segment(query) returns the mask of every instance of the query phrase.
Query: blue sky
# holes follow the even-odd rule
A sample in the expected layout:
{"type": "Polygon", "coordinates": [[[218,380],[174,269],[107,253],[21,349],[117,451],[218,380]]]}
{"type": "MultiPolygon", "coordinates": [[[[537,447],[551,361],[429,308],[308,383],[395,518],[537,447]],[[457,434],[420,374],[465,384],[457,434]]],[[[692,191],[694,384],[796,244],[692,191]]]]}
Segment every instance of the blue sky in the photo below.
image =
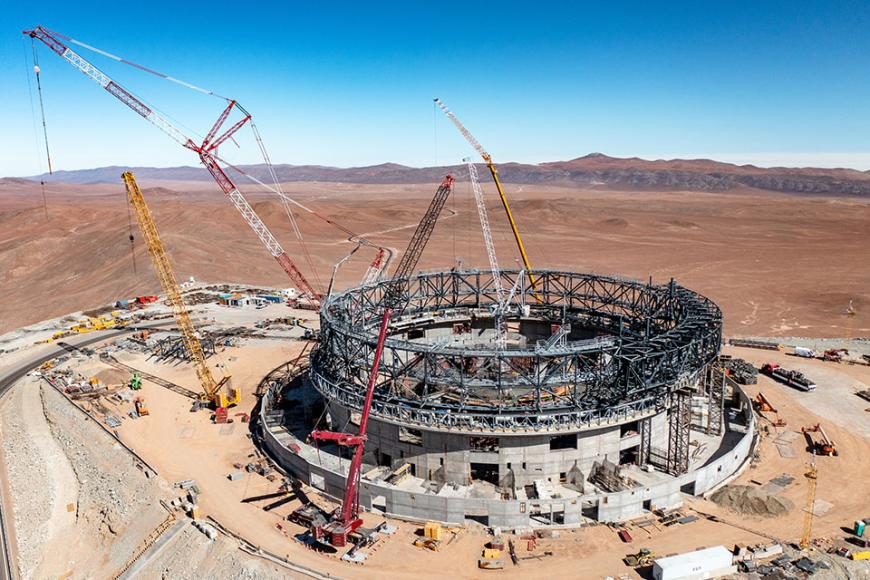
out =
{"type": "MultiPolygon", "coordinates": [[[[434,115],[432,97],[441,96],[499,161],[537,162],[572,158],[592,152],[649,158],[704,157],[766,165],[850,166],[870,170],[870,5],[866,2],[608,2],[525,3],[419,2],[149,2],[145,4],[11,1],[0,14],[0,175],[33,175],[46,167],[28,91],[30,40],[23,40],[20,31],[38,24],[171,75],[238,99],[254,116],[275,162],[351,166],[393,162],[415,165],[455,163],[471,152],[441,113],[434,115]]],[[[56,170],[112,165],[195,165],[196,157],[169,140],[43,46],[39,45],[48,129],[56,170]]],[[[221,102],[155,78],[82,49],[72,47],[118,81],[200,134],[220,112],[221,102]]],[[[256,161],[256,149],[243,142],[241,149],[224,149],[224,155],[239,163],[256,161]]]]}

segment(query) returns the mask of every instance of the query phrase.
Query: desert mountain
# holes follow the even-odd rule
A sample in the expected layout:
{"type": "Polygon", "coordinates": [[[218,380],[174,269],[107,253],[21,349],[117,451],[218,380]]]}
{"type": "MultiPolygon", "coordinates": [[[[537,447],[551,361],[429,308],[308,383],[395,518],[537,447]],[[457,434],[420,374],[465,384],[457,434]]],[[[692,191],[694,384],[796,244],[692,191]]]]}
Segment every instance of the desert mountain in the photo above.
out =
{"type": "MultiPolygon", "coordinates": [[[[594,153],[571,160],[537,164],[505,163],[499,165],[499,173],[506,182],[518,184],[542,184],[605,188],[659,190],[726,191],[746,187],[777,192],[870,196],[870,173],[849,169],[795,168],[762,168],[751,165],[737,165],[704,159],[647,160],[636,158],[617,158],[594,153]]],[[[448,166],[417,168],[391,163],[372,166],[344,168],[315,165],[294,165],[282,164],[275,167],[279,179],[284,182],[331,182],[373,184],[402,184],[436,182],[450,171],[461,179],[466,172],[463,166],[448,166]]],[[[78,184],[116,183],[120,172],[128,168],[104,167],[93,169],[56,172],[52,175],[35,176],[31,179],[78,184]]],[[[186,166],[166,168],[138,167],[133,170],[141,180],[206,181],[211,179],[205,169],[186,166]]],[[[269,180],[265,165],[245,165],[242,170],[262,180],[269,180]]]]}

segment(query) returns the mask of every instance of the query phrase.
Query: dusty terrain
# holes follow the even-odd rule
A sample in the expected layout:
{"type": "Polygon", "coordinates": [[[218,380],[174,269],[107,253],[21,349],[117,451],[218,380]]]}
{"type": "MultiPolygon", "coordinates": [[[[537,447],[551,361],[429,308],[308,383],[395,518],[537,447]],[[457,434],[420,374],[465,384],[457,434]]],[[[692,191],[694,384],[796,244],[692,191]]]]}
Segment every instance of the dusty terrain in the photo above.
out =
{"type": "MultiPolygon", "coordinates": [[[[870,200],[854,197],[808,196],[746,190],[718,193],[590,190],[550,186],[507,185],[533,266],[587,270],[665,281],[671,277],[717,301],[724,309],[728,335],[808,336],[870,335],[870,270],[867,266],[870,243],[870,200]],[[859,311],[850,325],[844,313],[851,299],[859,311]]],[[[48,185],[48,220],[44,213],[38,184],[17,180],[0,181],[0,333],[29,323],[159,288],[137,230],[135,272],[128,238],[130,231],[128,211],[120,178],[116,185],[48,185]]],[[[141,182],[180,277],[288,286],[286,278],[227,200],[208,182],[141,182]]],[[[289,195],[380,245],[402,251],[436,188],[436,183],[420,185],[370,185],[327,183],[292,183],[285,186],[289,195]]],[[[263,194],[251,194],[249,199],[306,275],[320,288],[327,286],[333,264],[353,248],[343,232],[304,212],[296,212],[302,231],[309,244],[316,272],[305,262],[280,202],[263,194]]],[[[422,268],[450,268],[460,259],[465,266],[483,267],[487,261],[468,183],[459,182],[420,264],[422,268]]],[[[490,215],[502,267],[514,266],[517,254],[502,211],[491,187],[487,187],[490,215]]],[[[339,288],[358,282],[375,252],[365,247],[340,269],[336,280],[339,288]]]]}
{"type": "MultiPolygon", "coordinates": [[[[276,492],[278,482],[249,472],[232,482],[226,476],[237,469],[233,464],[249,462],[254,451],[246,425],[237,414],[254,406],[253,385],[281,362],[292,359],[304,343],[292,340],[244,339],[238,347],[223,348],[212,362],[223,366],[246,390],[232,425],[212,425],[207,412],[189,413],[190,400],[146,380],[140,394],[145,397],[152,414],[134,421],[126,416],[132,405],[103,399],[101,404],[81,402],[101,422],[108,413],[122,418],[116,434],[161,475],[150,481],[129,465],[129,457],[60,395],[29,376],[4,399],[0,418],[21,554],[30,554],[28,578],[67,571],[105,573],[118,570],[135,546],[166,516],[156,500],[177,497],[173,482],[194,478],[201,490],[202,516],[212,518],[269,552],[301,565],[342,578],[405,578],[411,565],[419,578],[491,576],[474,565],[488,536],[473,522],[437,554],[411,546],[418,526],[399,522],[397,534],[377,546],[363,566],[340,562],[337,557],[314,553],[292,539],[303,529],[282,520],[299,502],[295,500],[269,512],[262,509],[269,501],[241,502],[245,498],[276,492]],[[63,550],[73,537],[96,547],[83,562],[81,552],[63,550]],[[75,516],[61,517],[68,502],[75,505],[75,516]],[[27,490],[27,483],[37,478],[45,483],[36,490],[27,490]],[[38,549],[43,541],[53,550],[38,549]]],[[[759,489],[778,476],[791,475],[795,480],[778,493],[792,507],[777,517],[746,516],[699,498],[687,498],[685,513],[716,514],[725,524],[704,519],[685,525],[646,530],[627,524],[635,542],[629,546],[617,541],[615,530],[603,525],[561,531],[558,538],[542,538],[532,555],[523,540],[516,538],[520,558],[550,551],[555,555],[506,567],[501,576],[531,578],[584,577],[638,575],[620,561],[626,554],[647,546],[659,555],[683,552],[703,546],[766,543],[769,536],[792,542],[800,536],[807,488],[803,475],[810,456],[801,437],[792,438],[790,458],[780,454],[774,441],[786,432],[800,432],[800,427],[822,422],[840,450],[840,457],[818,459],[819,477],[814,538],[843,537],[842,527],[865,515],[870,488],[863,459],[870,455],[870,423],[864,402],[853,393],[870,386],[870,367],[801,359],[777,352],[730,348],[726,351],[758,365],[769,360],[804,371],[820,385],[817,391],[805,394],[762,377],[746,390],[752,395],[762,389],[788,425],[776,428],[760,418],[769,433],[760,445],[760,462],[743,472],[733,483],[759,489]]],[[[136,563],[140,577],[272,578],[294,573],[240,551],[230,535],[208,540],[181,518],[181,524],[165,534],[166,542],[136,563]]],[[[275,305],[262,309],[232,309],[212,305],[196,307],[197,318],[217,316],[224,326],[252,325],[255,320],[289,314],[312,319],[313,313],[275,305]]],[[[192,389],[197,379],[189,365],[158,362],[139,352],[112,348],[117,359],[192,389]]],[[[128,379],[93,356],[80,355],[67,362],[86,376],[96,375],[114,387],[128,379]]],[[[867,564],[831,557],[834,568],[816,578],[867,578],[867,564]]],[[[382,520],[375,514],[363,515],[370,526],[382,520]]]]}

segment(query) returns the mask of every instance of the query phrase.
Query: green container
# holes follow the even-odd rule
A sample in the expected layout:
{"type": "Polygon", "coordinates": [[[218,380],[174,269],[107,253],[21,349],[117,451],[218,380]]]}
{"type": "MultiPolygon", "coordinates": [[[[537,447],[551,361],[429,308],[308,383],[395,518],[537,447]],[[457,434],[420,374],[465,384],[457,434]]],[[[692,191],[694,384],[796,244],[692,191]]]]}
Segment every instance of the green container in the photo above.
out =
{"type": "Polygon", "coordinates": [[[855,522],[855,527],[854,532],[856,536],[861,537],[863,536],[865,529],[866,525],[863,521],[859,520],[855,522]]]}

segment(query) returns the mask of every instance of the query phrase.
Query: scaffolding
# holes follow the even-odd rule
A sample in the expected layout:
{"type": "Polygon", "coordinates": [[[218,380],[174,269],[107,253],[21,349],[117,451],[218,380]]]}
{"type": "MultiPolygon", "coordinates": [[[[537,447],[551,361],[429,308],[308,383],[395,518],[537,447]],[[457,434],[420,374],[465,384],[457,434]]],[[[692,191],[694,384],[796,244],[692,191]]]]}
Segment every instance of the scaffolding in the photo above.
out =
{"type": "Polygon", "coordinates": [[[677,476],[687,473],[689,468],[689,462],[691,423],[692,416],[691,409],[691,392],[687,387],[671,392],[671,402],[668,416],[669,424],[669,434],[667,460],[667,472],[673,476],[677,476]]]}
{"type": "Polygon", "coordinates": [[[706,433],[709,435],[722,435],[724,430],[726,379],[725,371],[723,367],[716,365],[710,365],[708,372],[709,377],[707,394],[708,396],[708,419],[706,433]]]}

